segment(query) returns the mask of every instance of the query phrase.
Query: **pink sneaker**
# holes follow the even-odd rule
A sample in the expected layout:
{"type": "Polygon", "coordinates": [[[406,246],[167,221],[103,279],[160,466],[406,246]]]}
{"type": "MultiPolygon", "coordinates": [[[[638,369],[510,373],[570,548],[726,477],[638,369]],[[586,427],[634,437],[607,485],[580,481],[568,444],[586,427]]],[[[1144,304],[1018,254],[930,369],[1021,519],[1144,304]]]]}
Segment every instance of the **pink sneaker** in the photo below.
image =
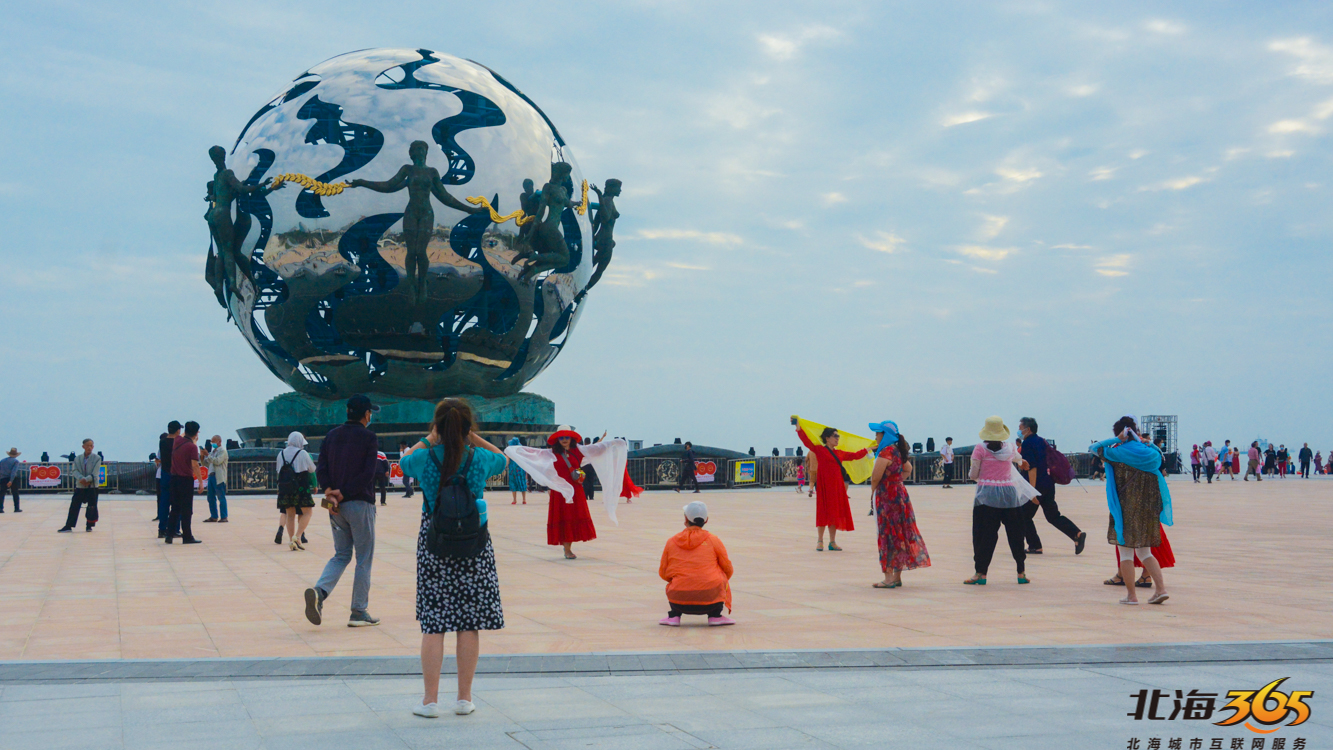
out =
{"type": "Polygon", "coordinates": [[[663,619],[658,623],[661,625],[675,627],[679,627],[681,623],[680,616],[668,617],[663,619]]]}
{"type": "Polygon", "coordinates": [[[735,621],[730,618],[723,616],[717,617],[708,617],[708,626],[719,626],[734,625],[735,621]]]}

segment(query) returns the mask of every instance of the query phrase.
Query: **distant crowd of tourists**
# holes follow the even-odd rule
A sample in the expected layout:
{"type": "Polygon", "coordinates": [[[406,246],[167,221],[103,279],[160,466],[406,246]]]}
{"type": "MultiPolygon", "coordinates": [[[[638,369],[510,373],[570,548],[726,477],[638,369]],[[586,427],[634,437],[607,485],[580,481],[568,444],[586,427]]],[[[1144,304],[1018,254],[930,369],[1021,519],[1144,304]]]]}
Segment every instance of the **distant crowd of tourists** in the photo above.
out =
{"type": "MultiPolygon", "coordinates": [[[[1309,478],[1312,474],[1333,474],[1333,459],[1326,465],[1322,452],[1312,452],[1308,443],[1304,443],[1294,457],[1284,444],[1275,445],[1266,441],[1254,440],[1245,452],[1243,481],[1248,481],[1252,475],[1256,481],[1262,481],[1264,477],[1285,479],[1288,475],[1298,473],[1303,478],[1309,478]]],[[[1190,454],[1194,482],[1198,484],[1203,476],[1210,485],[1215,476],[1229,476],[1232,481],[1242,472],[1241,449],[1226,440],[1219,450],[1211,441],[1205,441],[1202,447],[1195,443],[1190,454]]]]}

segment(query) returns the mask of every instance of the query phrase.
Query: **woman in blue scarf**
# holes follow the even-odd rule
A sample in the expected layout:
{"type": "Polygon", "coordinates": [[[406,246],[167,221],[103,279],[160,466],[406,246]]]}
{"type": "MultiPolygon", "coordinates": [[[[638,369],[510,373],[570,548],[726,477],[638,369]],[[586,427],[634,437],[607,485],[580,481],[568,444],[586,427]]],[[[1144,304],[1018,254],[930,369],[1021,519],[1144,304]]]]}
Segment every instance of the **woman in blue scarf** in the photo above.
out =
{"type": "MultiPolygon", "coordinates": [[[[526,505],[526,494],[528,487],[528,480],[526,472],[515,463],[511,461],[507,467],[508,483],[511,492],[512,504],[518,504],[518,494],[522,493],[522,504],[526,505]]],[[[507,444],[513,446],[522,445],[522,441],[517,437],[511,437],[507,444]]]]}
{"type": "Polygon", "coordinates": [[[1109,468],[1106,474],[1106,488],[1110,519],[1107,542],[1117,546],[1120,572],[1128,593],[1120,604],[1136,605],[1134,558],[1136,554],[1155,585],[1155,591],[1148,604],[1162,604],[1168,597],[1160,565],[1153,555],[1152,548],[1161,544],[1161,526],[1173,525],[1170,493],[1161,470],[1163,454],[1139,436],[1134,416],[1124,416],[1112,426],[1116,437],[1094,444],[1089,451],[1104,459],[1109,468]]]}

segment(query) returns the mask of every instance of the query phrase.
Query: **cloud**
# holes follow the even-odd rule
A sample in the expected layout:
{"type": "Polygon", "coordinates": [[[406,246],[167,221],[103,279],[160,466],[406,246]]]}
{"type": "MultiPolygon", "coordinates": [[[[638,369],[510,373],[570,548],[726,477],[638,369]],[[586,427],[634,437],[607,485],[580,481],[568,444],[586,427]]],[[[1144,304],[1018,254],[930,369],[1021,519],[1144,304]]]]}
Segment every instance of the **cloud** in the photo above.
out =
{"type": "Polygon", "coordinates": [[[1147,155],[1148,155],[1149,151],[1141,149],[1138,149],[1133,151],[1128,154],[1129,158],[1133,160],[1137,160],[1147,155]]]}
{"type": "Polygon", "coordinates": [[[763,51],[772,58],[785,61],[794,58],[808,42],[826,40],[838,37],[841,33],[832,27],[820,25],[807,28],[795,34],[762,33],[756,36],[763,51]]]}
{"type": "Polygon", "coordinates": [[[983,267],[972,265],[974,266],[969,266],[969,269],[975,272],[989,274],[998,274],[998,270],[990,268],[983,267]]]}
{"type": "Polygon", "coordinates": [[[609,267],[601,282],[613,286],[630,287],[641,287],[658,276],[655,270],[641,266],[617,264],[609,267]]]}
{"type": "Polygon", "coordinates": [[[1052,246],[1052,249],[1088,250],[1094,248],[1089,245],[1071,244],[1065,243],[1067,244],[1060,244],[1052,246]]]}
{"type": "Polygon", "coordinates": [[[1023,183],[1037,179],[1043,176],[1043,173],[1034,168],[1024,168],[1002,167],[995,170],[995,174],[1009,181],[1023,183]]]}
{"type": "Polygon", "coordinates": [[[1294,155],[1296,151],[1290,150],[1276,150],[1265,153],[1266,158],[1288,158],[1294,155]]]}
{"type": "Polygon", "coordinates": [[[830,192],[822,195],[822,199],[825,205],[830,207],[837,204],[847,202],[848,198],[840,192],[830,192]]]}
{"type": "Polygon", "coordinates": [[[970,111],[963,113],[947,116],[941,121],[941,125],[946,128],[983,120],[996,116],[992,113],[976,111],[970,111]]]}
{"type": "Polygon", "coordinates": [[[1297,59],[1296,65],[1289,71],[1289,75],[1307,79],[1320,84],[1333,83],[1333,50],[1318,43],[1307,37],[1301,37],[1273,41],[1269,45],[1270,50],[1289,55],[1297,59]]]}
{"type": "Polygon", "coordinates": [[[951,248],[956,252],[967,257],[981,260],[992,261],[1000,261],[1013,253],[1017,252],[1017,248],[994,248],[978,245],[959,245],[951,248]]]}
{"type": "Polygon", "coordinates": [[[646,240],[693,240],[711,244],[743,244],[743,239],[739,236],[734,234],[721,232],[705,232],[694,230],[668,229],[645,229],[638,232],[637,237],[646,240]]]}
{"type": "Polygon", "coordinates": [[[708,271],[712,270],[711,267],[686,264],[675,262],[669,262],[665,265],[669,267],[682,270],[701,271],[708,271]]]}
{"type": "Polygon", "coordinates": [[[1267,127],[1267,133],[1281,135],[1297,133],[1314,134],[1319,134],[1323,132],[1322,128],[1310,121],[1311,119],[1319,121],[1326,120],[1333,116],[1333,100],[1329,100],[1316,105],[1307,118],[1296,118],[1280,120],[1267,127]]]}
{"type": "Polygon", "coordinates": [[[1004,216],[987,215],[983,217],[983,224],[979,233],[983,239],[992,239],[998,235],[1009,222],[1009,218],[1004,216]]]}
{"type": "Polygon", "coordinates": [[[1089,175],[1093,181],[1099,181],[1108,180],[1112,178],[1119,167],[1099,167],[1090,171],[1089,175]]]}
{"type": "Polygon", "coordinates": [[[1101,258],[1094,264],[1094,269],[1099,275],[1110,277],[1118,277],[1128,275],[1127,267],[1131,264],[1133,256],[1129,254],[1118,254],[1101,258]]]}
{"type": "Polygon", "coordinates": [[[1303,119],[1289,119],[1278,121],[1269,126],[1267,131],[1272,134],[1306,133],[1313,134],[1319,134],[1320,129],[1307,121],[1303,119]]]}
{"type": "Polygon", "coordinates": [[[1070,86],[1066,89],[1067,93],[1071,96],[1080,98],[1090,96],[1100,91],[1100,84],[1082,84],[1070,86]]]}
{"type": "Polygon", "coordinates": [[[1144,23],[1144,28],[1153,33],[1171,36],[1177,36],[1185,33],[1189,29],[1185,25],[1178,22],[1162,19],[1152,19],[1144,23]]]}
{"type": "Polygon", "coordinates": [[[1169,180],[1153,185],[1140,188],[1140,191],[1154,191],[1169,190],[1178,191],[1187,189],[1195,185],[1205,182],[1204,178],[1197,176],[1188,176],[1180,178],[1169,180]]]}
{"type": "Polygon", "coordinates": [[[858,241],[864,246],[870,249],[891,254],[897,251],[906,241],[905,239],[889,232],[875,231],[875,238],[868,238],[862,235],[857,235],[858,241]]]}

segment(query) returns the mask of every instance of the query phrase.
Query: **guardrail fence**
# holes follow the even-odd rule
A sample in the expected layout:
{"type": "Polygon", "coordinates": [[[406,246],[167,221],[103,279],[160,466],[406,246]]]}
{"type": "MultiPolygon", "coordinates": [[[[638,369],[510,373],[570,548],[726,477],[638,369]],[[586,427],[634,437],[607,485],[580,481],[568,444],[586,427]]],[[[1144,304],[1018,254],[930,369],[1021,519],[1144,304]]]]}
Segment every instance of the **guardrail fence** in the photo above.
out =
{"type": "MultiPolygon", "coordinates": [[[[700,459],[698,477],[700,490],[796,485],[797,470],[804,457],[784,456],[758,456],[738,459],[700,459]]],[[[149,462],[109,462],[105,464],[105,482],[101,488],[104,492],[128,494],[155,494],[157,490],[156,466],[149,462]]],[[[228,494],[275,494],[277,487],[276,463],[267,461],[231,461],[228,467],[228,494]]],[[[679,459],[661,458],[635,458],[628,461],[629,474],[636,484],[648,490],[664,490],[678,486],[682,467],[679,459]]],[[[37,482],[54,482],[48,486],[29,484],[32,471],[25,471],[20,478],[20,493],[72,492],[74,483],[69,463],[56,462],[39,466],[59,469],[58,479],[38,478],[37,482]]],[[[943,482],[943,464],[938,454],[917,454],[912,457],[913,471],[909,484],[939,484],[943,482]]],[[[1089,478],[1094,462],[1091,453],[1066,454],[1077,478],[1089,478]]],[[[971,455],[955,455],[952,471],[952,482],[966,485],[971,455]]],[[[488,480],[488,489],[507,489],[507,475],[503,473],[488,480]]],[[[24,468],[40,468],[34,464],[24,468]]]]}

